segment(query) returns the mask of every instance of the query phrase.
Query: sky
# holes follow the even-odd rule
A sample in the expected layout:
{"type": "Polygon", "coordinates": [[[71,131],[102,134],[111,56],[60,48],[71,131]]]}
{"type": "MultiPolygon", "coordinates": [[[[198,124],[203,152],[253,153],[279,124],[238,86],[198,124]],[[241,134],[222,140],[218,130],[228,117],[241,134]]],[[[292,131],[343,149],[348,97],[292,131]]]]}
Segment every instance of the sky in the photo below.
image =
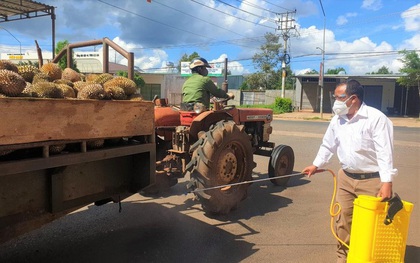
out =
{"type": "MultiPolygon", "coordinates": [[[[145,72],[168,72],[170,63],[177,65],[181,57],[196,52],[210,62],[222,62],[228,59],[228,69],[233,75],[253,73],[259,71],[252,62],[253,55],[261,51],[260,47],[265,43],[265,33],[279,34],[281,44],[285,46],[284,35],[287,40],[287,52],[290,57],[290,66],[294,74],[301,74],[313,69],[319,71],[324,50],[325,70],[343,67],[348,75],[362,75],[375,71],[384,66],[394,73],[400,73],[402,55],[397,51],[406,50],[416,50],[420,55],[420,0],[293,0],[150,0],[115,0],[38,0],[38,2],[56,7],[56,42],[67,40],[72,43],[97,39],[109,38],[128,51],[134,53],[135,65],[145,72]]],[[[0,23],[0,53],[36,52],[35,39],[44,52],[51,51],[51,20],[50,16],[0,23]]],[[[126,60],[110,50],[110,61],[125,64],[126,60]]],[[[98,51],[102,46],[79,49],[77,51],[98,51]]]]}

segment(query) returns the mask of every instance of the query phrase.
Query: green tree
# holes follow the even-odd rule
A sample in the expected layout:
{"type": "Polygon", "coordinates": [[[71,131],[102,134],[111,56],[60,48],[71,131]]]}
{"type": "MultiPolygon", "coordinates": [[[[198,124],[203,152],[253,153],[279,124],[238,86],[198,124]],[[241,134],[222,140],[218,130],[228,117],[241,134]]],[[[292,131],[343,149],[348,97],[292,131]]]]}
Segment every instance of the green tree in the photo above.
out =
{"type": "Polygon", "coordinates": [[[403,66],[400,70],[400,72],[405,74],[406,75],[401,77],[397,80],[400,85],[402,85],[408,87],[417,85],[419,88],[420,76],[420,60],[419,56],[416,51],[408,51],[404,50],[399,52],[401,55],[402,53],[404,57],[402,59],[398,59],[404,64],[403,66]]]}
{"type": "Polygon", "coordinates": [[[197,58],[201,56],[196,52],[191,53],[193,54],[187,55],[185,52],[180,59],[178,63],[177,70],[178,68],[178,72],[181,72],[181,62],[190,62],[195,58],[197,58]]]}
{"type": "MultiPolygon", "coordinates": [[[[55,49],[55,54],[59,54],[69,43],[68,40],[63,40],[65,41],[58,41],[55,49]]],[[[64,55],[58,62],[59,67],[64,70],[67,66],[67,55],[64,55]]],[[[77,67],[77,64],[75,60],[73,60],[73,62],[72,69],[73,69],[78,72],[80,72],[77,67]]]]}
{"type": "Polygon", "coordinates": [[[337,75],[341,72],[345,72],[343,73],[346,74],[346,70],[342,67],[339,67],[335,69],[328,69],[325,74],[336,75],[337,75]]]}
{"type": "Polygon", "coordinates": [[[319,74],[319,72],[314,69],[310,69],[312,70],[309,70],[304,73],[305,75],[308,74],[319,74]]]}
{"type": "MultiPolygon", "coordinates": [[[[145,82],[143,78],[138,73],[134,73],[134,80],[133,80],[136,84],[138,89],[140,89],[145,86],[145,82]]],[[[117,74],[115,75],[119,76],[128,77],[128,72],[126,71],[119,71],[115,73],[117,74]]]]}
{"type": "Polygon", "coordinates": [[[393,72],[388,70],[390,69],[389,68],[385,66],[381,66],[383,67],[379,68],[377,72],[365,73],[369,75],[370,74],[393,74],[393,72]]]}
{"type": "MultiPolygon", "coordinates": [[[[271,33],[266,33],[264,37],[265,37],[265,43],[261,45],[260,50],[261,52],[254,54],[253,59],[253,63],[255,64],[255,68],[259,70],[258,71],[255,76],[249,77],[249,81],[253,81],[255,82],[249,85],[255,88],[257,83],[259,87],[263,87],[266,89],[281,89],[282,73],[281,66],[284,54],[282,49],[283,45],[279,43],[279,35],[271,33]]],[[[292,74],[291,73],[290,67],[286,68],[287,73],[286,84],[286,89],[293,87],[289,84],[294,81],[288,81],[292,74]]]]}

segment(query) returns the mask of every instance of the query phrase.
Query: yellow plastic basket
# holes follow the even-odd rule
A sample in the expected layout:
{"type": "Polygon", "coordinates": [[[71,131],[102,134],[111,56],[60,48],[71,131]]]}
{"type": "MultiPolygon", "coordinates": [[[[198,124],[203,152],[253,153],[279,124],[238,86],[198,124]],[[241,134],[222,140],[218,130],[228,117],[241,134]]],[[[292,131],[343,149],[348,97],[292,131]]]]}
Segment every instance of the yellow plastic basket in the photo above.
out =
{"type": "Polygon", "coordinates": [[[404,259],[409,225],[410,215],[413,209],[414,205],[403,200],[403,208],[395,215],[392,223],[388,225],[384,224],[389,204],[386,202],[381,202],[379,198],[364,195],[360,195],[354,202],[353,219],[350,238],[350,248],[347,262],[352,263],[386,263],[404,263],[404,259]]]}

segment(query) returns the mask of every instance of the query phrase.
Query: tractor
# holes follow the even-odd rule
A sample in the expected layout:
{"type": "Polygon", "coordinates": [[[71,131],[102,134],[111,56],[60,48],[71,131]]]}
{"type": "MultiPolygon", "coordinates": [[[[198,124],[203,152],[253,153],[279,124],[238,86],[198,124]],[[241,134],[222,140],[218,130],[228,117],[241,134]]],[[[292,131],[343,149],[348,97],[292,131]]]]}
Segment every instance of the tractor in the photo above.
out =
{"type": "Polygon", "coordinates": [[[273,118],[273,113],[272,109],[238,108],[233,105],[226,105],[227,99],[212,99],[212,110],[204,110],[201,104],[194,105],[193,109],[188,111],[182,110],[178,107],[168,105],[168,99],[153,98],[155,105],[156,159],[156,182],[160,185],[172,186],[176,184],[179,178],[189,177],[189,187],[196,190],[203,189],[203,191],[193,191],[206,213],[218,214],[227,214],[239,204],[247,195],[247,190],[250,184],[246,183],[214,189],[209,188],[248,181],[252,181],[252,171],[256,166],[252,156],[256,154],[269,157],[268,176],[275,179],[270,180],[274,185],[286,186],[289,177],[279,178],[274,178],[292,173],[294,164],[294,153],[291,147],[286,145],[275,146],[274,142],[269,142],[269,137],[272,132],[271,122],[273,118]]]}

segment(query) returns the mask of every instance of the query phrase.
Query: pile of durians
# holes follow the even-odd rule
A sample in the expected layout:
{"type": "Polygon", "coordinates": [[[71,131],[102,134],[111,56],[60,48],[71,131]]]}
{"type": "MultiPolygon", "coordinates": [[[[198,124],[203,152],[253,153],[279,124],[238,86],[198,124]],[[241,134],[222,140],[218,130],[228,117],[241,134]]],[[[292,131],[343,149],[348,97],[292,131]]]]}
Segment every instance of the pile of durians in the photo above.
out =
{"type": "MultiPolygon", "coordinates": [[[[58,64],[49,62],[38,68],[32,65],[16,65],[7,60],[0,60],[0,99],[3,97],[21,97],[77,99],[116,100],[142,100],[139,90],[133,80],[120,76],[114,76],[108,73],[83,75],[70,68],[61,69],[58,64]]],[[[91,140],[87,142],[87,148],[101,148],[106,140],[91,140]]],[[[60,153],[65,147],[65,145],[50,145],[50,153],[60,153]]],[[[13,151],[4,150],[0,152],[0,156],[8,154],[13,151]]]]}
{"type": "Polygon", "coordinates": [[[65,98],[122,100],[140,100],[141,96],[135,82],[125,77],[119,76],[114,76],[108,73],[83,75],[70,68],[61,69],[58,64],[49,62],[38,68],[32,65],[16,65],[6,60],[0,60],[0,97],[27,97],[50,98],[65,98]]]}

